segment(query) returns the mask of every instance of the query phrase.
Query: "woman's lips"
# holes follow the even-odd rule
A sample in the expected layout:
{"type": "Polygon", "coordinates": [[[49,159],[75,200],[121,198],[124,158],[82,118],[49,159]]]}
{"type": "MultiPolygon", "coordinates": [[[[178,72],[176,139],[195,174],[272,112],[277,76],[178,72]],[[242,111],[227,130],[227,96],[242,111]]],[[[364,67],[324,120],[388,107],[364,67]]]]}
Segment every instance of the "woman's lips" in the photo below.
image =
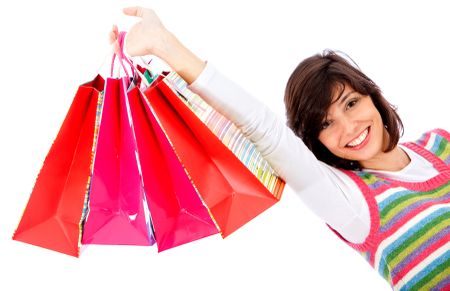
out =
{"type": "Polygon", "coordinates": [[[353,150],[358,150],[364,147],[368,142],[370,138],[370,127],[369,127],[364,131],[363,131],[359,137],[348,144],[345,147],[353,150]],[[356,141],[357,145],[352,146],[349,144],[354,144],[356,141]],[[363,139],[361,141],[357,140],[359,139],[363,139]]]}

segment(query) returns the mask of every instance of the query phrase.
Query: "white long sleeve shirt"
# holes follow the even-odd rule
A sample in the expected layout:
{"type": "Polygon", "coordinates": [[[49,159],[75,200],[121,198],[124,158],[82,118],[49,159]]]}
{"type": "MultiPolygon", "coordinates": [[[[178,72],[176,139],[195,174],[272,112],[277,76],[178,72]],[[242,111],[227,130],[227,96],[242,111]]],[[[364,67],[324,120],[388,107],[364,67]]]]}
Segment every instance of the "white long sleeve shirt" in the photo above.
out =
{"type": "MultiPolygon", "coordinates": [[[[266,106],[219,72],[208,62],[205,68],[199,76],[188,88],[199,95],[214,108],[226,117],[234,122],[253,143],[278,174],[312,211],[350,242],[361,244],[369,233],[370,225],[370,217],[367,203],[355,182],[345,174],[317,159],[314,155],[294,133],[291,129],[286,126],[277,115],[270,111],[266,106]]],[[[409,156],[412,162],[400,171],[384,171],[366,170],[376,172],[397,180],[415,182],[426,180],[438,174],[431,163],[413,151],[400,145],[409,156]]]]}

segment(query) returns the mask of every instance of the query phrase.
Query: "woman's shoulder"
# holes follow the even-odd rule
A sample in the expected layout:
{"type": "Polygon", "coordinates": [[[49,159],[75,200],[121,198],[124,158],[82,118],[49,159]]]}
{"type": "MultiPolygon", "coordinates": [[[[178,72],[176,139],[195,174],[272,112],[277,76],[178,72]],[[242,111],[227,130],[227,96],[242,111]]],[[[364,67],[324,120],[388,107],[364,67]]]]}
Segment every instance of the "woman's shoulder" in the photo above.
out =
{"type": "Polygon", "coordinates": [[[450,141],[450,134],[447,130],[440,128],[436,128],[431,131],[441,136],[447,140],[448,141],[450,141]]]}
{"type": "Polygon", "coordinates": [[[422,134],[414,143],[418,144],[420,146],[425,147],[431,141],[435,141],[436,139],[440,140],[444,140],[448,142],[450,142],[450,133],[446,130],[442,128],[436,128],[428,131],[422,134]]]}

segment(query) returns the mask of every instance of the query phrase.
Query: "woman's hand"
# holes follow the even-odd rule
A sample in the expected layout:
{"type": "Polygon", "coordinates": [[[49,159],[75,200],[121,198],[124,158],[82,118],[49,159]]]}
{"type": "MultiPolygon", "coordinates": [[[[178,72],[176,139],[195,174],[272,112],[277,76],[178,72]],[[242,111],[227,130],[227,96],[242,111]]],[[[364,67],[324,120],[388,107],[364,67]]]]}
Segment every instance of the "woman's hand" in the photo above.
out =
{"type": "MultiPolygon", "coordinates": [[[[123,12],[127,15],[141,18],[141,20],[130,29],[126,36],[125,46],[124,51],[131,56],[155,55],[163,60],[173,69],[189,84],[195,80],[204,68],[205,63],[189,50],[170,32],[164,27],[159,18],[153,10],[140,7],[123,8],[123,12]]],[[[117,54],[120,50],[118,40],[118,31],[117,26],[113,26],[113,28],[109,35],[113,49],[117,54]]]]}
{"type": "MultiPolygon", "coordinates": [[[[140,7],[129,7],[123,9],[124,14],[141,18],[141,20],[133,26],[128,32],[126,36],[126,46],[124,49],[129,56],[140,56],[152,54],[158,56],[164,49],[170,34],[162,24],[159,18],[153,10],[140,7]]],[[[115,25],[110,33],[110,42],[113,46],[115,52],[119,52],[119,45],[117,40],[118,36],[118,29],[115,25]]]]}

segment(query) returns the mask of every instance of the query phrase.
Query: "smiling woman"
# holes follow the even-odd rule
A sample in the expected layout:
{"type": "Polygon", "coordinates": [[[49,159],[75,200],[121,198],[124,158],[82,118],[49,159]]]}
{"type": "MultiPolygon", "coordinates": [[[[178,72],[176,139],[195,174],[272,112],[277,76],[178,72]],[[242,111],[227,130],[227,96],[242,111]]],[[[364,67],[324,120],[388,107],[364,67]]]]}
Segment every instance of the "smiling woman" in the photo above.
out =
{"type": "Polygon", "coordinates": [[[449,215],[450,181],[449,169],[450,153],[449,134],[442,129],[426,133],[417,143],[398,144],[404,125],[393,107],[386,101],[377,85],[349,62],[332,51],[303,60],[292,74],[286,88],[285,102],[289,126],[303,141],[318,159],[331,167],[325,169],[342,178],[333,182],[341,189],[343,195],[354,201],[364,197],[362,204],[367,204],[369,211],[360,214],[359,219],[365,223],[359,226],[347,229],[335,229],[337,233],[354,248],[363,253],[374,268],[397,290],[409,290],[427,286],[426,290],[432,287],[441,290],[449,287],[450,266],[448,229],[450,225],[449,215]],[[434,194],[442,190],[439,195],[434,194]]]}
{"type": "MultiPolygon", "coordinates": [[[[128,32],[125,49],[132,56],[152,54],[162,58],[190,84],[190,88],[217,110],[235,123],[249,139],[253,141],[264,157],[306,204],[352,247],[362,253],[372,266],[397,290],[426,289],[444,290],[450,288],[450,235],[448,230],[450,226],[450,134],[444,130],[438,129],[427,132],[418,141],[398,144],[404,126],[394,108],[384,99],[378,86],[357,68],[335,53],[330,51],[305,59],[293,72],[286,86],[285,102],[289,128],[264,105],[251,96],[246,91],[223,75],[209,62],[204,62],[189,50],[171,33],[165,28],[152,10],[136,7],[125,9],[126,14],[143,18],[128,32]]],[[[111,41],[117,51],[117,28],[110,32],[111,41]]]]}
{"type": "Polygon", "coordinates": [[[288,81],[284,98],[288,121],[288,125],[302,140],[318,159],[334,167],[353,170],[360,169],[364,166],[370,168],[388,169],[388,165],[376,163],[381,156],[402,155],[400,151],[395,150],[403,129],[403,124],[395,109],[383,96],[378,86],[362,72],[351,64],[343,57],[332,51],[327,50],[322,54],[315,55],[302,61],[294,71],[288,81]]]}

